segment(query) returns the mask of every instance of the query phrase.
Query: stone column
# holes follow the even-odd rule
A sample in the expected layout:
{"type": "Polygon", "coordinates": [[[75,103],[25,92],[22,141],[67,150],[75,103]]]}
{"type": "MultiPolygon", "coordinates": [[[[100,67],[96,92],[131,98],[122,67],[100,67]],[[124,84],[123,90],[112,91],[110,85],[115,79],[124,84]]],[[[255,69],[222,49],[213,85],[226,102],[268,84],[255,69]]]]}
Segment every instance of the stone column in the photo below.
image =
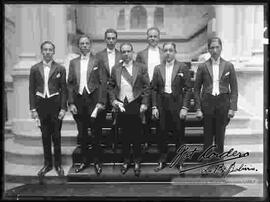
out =
{"type": "Polygon", "coordinates": [[[38,6],[34,5],[20,5],[14,8],[14,10],[17,14],[16,15],[16,34],[17,42],[16,46],[18,47],[17,52],[19,59],[18,63],[14,67],[12,73],[13,79],[14,93],[14,97],[17,97],[13,101],[13,105],[14,124],[23,121],[30,119],[29,108],[28,88],[29,72],[31,66],[37,62],[37,58],[39,47],[39,36],[40,30],[33,29],[38,26],[38,6]]]}
{"type": "Polygon", "coordinates": [[[131,6],[127,6],[125,9],[125,30],[130,30],[130,25],[131,27],[130,22],[130,18],[131,6]]]}
{"type": "Polygon", "coordinates": [[[262,37],[263,21],[262,12],[262,6],[252,5],[217,5],[215,8],[215,21],[211,24],[215,24],[215,35],[219,36],[223,43],[223,48],[221,56],[225,59],[230,61],[233,63],[236,70],[238,81],[238,107],[240,112],[237,113],[237,116],[241,116],[244,114],[249,114],[248,117],[255,120],[252,120],[251,128],[260,129],[259,124],[253,124],[256,123],[260,123],[260,118],[262,115],[263,99],[263,64],[259,57],[254,57],[253,54],[255,49],[259,49],[262,37]]]}
{"type": "Polygon", "coordinates": [[[57,62],[63,63],[64,60],[66,56],[67,50],[67,19],[66,6],[64,5],[53,5],[49,6],[48,11],[50,15],[49,23],[49,27],[48,27],[50,34],[50,36],[56,47],[56,51],[54,57],[57,62]]]}
{"type": "Polygon", "coordinates": [[[16,135],[16,131],[30,131],[36,128],[35,123],[30,117],[29,104],[29,79],[30,67],[41,60],[40,47],[41,42],[45,40],[51,40],[56,46],[56,52],[55,57],[56,61],[63,61],[65,57],[67,42],[66,38],[67,36],[66,25],[65,18],[66,20],[65,6],[61,5],[56,5],[52,6],[46,5],[18,5],[16,8],[16,37],[18,41],[16,45],[19,58],[18,63],[13,68],[12,74],[13,78],[14,93],[13,108],[12,108],[14,117],[12,121],[12,130],[16,135]]]}
{"type": "Polygon", "coordinates": [[[216,6],[215,7],[215,16],[214,24],[215,28],[213,28],[215,31],[215,35],[221,38],[223,45],[223,49],[221,55],[224,59],[229,60],[230,60],[234,59],[235,53],[235,6],[231,5],[218,5],[216,6]]]}

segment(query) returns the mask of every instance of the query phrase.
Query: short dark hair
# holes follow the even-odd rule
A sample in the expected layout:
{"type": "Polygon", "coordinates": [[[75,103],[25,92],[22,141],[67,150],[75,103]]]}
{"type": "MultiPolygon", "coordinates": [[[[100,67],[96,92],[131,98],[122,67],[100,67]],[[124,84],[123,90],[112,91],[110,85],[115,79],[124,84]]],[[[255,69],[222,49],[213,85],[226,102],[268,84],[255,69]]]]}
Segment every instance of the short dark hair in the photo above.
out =
{"type": "Polygon", "coordinates": [[[42,50],[44,45],[47,44],[51,44],[53,47],[54,52],[55,50],[55,45],[50,41],[45,41],[41,44],[40,48],[42,52],[42,50]]]}
{"type": "Polygon", "coordinates": [[[173,47],[175,51],[176,52],[177,52],[176,49],[176,44],[173,42],[165,42],[163,45],[163,50],[165,46],[169,44],[171,44],[173,47]]]}
{"type": "Polygon", "coordinates": [[[118,36],[117,31],[115,29],[111,28],[110,28],[105,31],[105,35],[104,36],[106,40],[107,34],[108,33],[114,33],[116,35],[116,39],[118,36]]]}
{"type": "Polygon", "coordinates": [[[151,27],[149,28],[148,28],[146,33],[148,36],[149,31],[154,30],[155,30],[159,33],[157,34],[160,35],[160,31],[159,28],[155,27],[151,27]]]}
{"type": "Polygon", "coordinates": [[[120,52],[122,52],[122,47],[125,45],[129,45],[131,47],[131,51],[133,51],[133,47],[131,43],[129,42],[123,42],[120,46],[120,52]]]}
{"type": "Polygon", "coordinates": [[[79,45],[79,43],[82,38],[88,38],[88,39],[91,45],[92,43],[92,41],[90,35],[86,34],[83,34],[79,36],[77,42],[78,47],[79,45]]]}
{"type": "Polygon", "coordinates": [[[218,37],[212,37],[208,39],[208,49],[209,49],[212,42],[216,40],[217,40],[221,47],[222,47],[222,42],[220,38],[218,37]]]}

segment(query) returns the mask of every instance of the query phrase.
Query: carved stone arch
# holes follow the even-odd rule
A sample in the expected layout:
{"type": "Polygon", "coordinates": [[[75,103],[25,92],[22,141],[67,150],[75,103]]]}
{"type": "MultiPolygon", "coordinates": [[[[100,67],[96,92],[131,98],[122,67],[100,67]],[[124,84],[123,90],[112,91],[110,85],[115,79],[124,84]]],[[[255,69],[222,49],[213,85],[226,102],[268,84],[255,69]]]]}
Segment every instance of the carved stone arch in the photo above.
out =
{"type": "Polygon", "coordinates": [[[164,11],[163,7],[156,7],[154,13],[154,26],[156,27],[163,28],[164,26],[164,11]]]}
{"type": "Polygon", "coordinates": [[[125,30],[125,9],[121,9],[119,12],[117,20],[117,29],[123,30],[124,28],[125,30]]]}
{"type": "Polygon", "coordinates": [[[142,6],[136,6],[132,8],[130,14],[130,29],[146,29],[147,27],[147,13],[146,9],[142,6]]]}

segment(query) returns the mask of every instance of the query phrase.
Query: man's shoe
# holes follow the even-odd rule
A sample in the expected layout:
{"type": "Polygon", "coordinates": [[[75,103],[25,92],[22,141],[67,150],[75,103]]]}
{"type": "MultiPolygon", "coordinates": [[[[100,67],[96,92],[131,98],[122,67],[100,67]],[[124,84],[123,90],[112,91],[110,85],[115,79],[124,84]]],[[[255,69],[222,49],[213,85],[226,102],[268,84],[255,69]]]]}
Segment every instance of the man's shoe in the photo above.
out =
{"type": "Polygon", "coordinates": [[[64,176],[64,171],[62,167],[60,166],[56,166],[55,169],[59,177],[60,176],[64,176]]]}
{"type": "Polygon", "coordinates": [[[134,170],[135,177],[136,175],[138,177],[139,176],[141,171],[140,168],[140,163],[135,163],[134,170]]]}
{"type": "Polygon", "coordinates": [[[100,164],[96,163],[95,165],[94,163],[94,167],[95,169],[96,175],[100,175],[102,171],[102,168],[100,164]]]}
{"type": "Polygon", "coordinates": [[[156,172],[158,172],[166,167],[166,164],[162,162],[159,162],[158,165],[154,170],[156,172]]]}
{"type": "Polygon", "coordinates": [[[80,172],[86,168],[87,168],[87,165],[85,163],[81,163],[78,169],[77,167],[75,170],[76,173],[80,172]]]}
{"type": "Polygon", "coordinates": [[[45,166],[42,168],[41,169],[38,173],[39,178],[40,177],[45,176],[45,174],[51,170],[52,170],[52,166],[45,166]]]}
{"type": "Polygon", "coordinates": [[[130,166],[126,163],[125,163],[121,166],[121,170],[120,168],[122,174],[124,174],[128,171],[129,167],[130,166]]]}
{"type": "Polygon", "coordinates": [[[149,148],[149,145],[146,141],[144,144],[144,149],[146,152],[149,148]]]}

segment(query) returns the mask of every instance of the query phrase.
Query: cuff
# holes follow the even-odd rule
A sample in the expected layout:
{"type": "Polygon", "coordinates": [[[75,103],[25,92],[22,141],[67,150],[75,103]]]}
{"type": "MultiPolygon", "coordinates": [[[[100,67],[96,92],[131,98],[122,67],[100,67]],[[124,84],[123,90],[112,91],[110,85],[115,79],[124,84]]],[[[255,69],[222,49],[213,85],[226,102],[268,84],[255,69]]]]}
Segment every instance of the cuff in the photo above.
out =
{"type": "Polygon", "coordinates": [[[188,110],[188,108],[184,106],[181,108],[184,109],[188,110]]]}
{"type": "Polygon", "coordinates": [[[36,112],[36,109],[31,109],[31,112],[36,112]]]}

